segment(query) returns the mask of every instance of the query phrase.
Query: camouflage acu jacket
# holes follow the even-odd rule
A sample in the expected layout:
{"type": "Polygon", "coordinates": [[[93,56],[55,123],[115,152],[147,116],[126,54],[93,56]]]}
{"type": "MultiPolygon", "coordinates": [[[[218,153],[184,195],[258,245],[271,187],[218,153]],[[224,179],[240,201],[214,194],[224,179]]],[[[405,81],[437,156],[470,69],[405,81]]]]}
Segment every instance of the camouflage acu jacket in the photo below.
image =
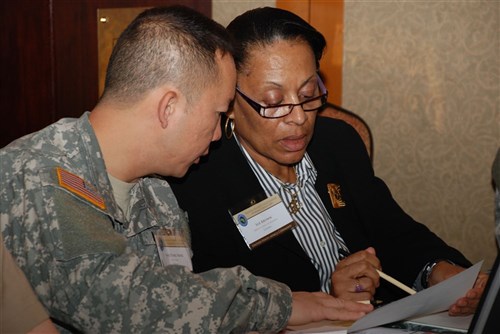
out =
{"type": "Polygon", "coordinates": [[[86,112],[80,119],[63,119],[42,130],[19,139],[0,150],[0,224],[5,243],[52,317],[70,325],[79,330],[93,333],[132,332],[213,333],[258,331],[263,332],[276,332],[284,327],[291,313],[291,292],[285,285],[252,275],[242,267],[214,270],[197,275],[180,266],[162,267],[151,232],[163,226],[187,229],[187,222],[167,182],[157,177],[144,177],[132,188],[131,219],[127,222],[115,201],[100,150],[86,112]]]}

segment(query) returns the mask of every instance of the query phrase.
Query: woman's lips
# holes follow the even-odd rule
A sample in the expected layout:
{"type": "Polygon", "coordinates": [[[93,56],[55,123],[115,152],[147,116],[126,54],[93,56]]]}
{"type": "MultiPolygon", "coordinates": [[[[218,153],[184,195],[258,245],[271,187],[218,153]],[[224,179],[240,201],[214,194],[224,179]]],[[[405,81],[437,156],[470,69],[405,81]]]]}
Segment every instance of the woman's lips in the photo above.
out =
{"type": "Polygon", "coordinates": [[[305,149],[307,143],[306,140],[306,135],[302,135],[298,136],[292,136],[284,138],[281,141],[282,145],[289,151],[300,151],[304,149],[305,149]]]}

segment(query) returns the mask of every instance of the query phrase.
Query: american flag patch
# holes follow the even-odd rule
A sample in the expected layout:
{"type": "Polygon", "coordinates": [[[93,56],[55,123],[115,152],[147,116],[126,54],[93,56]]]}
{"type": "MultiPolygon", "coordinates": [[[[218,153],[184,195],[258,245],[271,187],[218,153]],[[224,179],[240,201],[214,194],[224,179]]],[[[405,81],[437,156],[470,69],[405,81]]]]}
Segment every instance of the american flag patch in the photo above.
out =
{"type": "Polygon", "coordinates": [[[80,177],[65,170],[59,167],[56,167],[59,184],[60,186],[66,189],[84,199],[92,203],[98,207],[103,210],[106,208],[103,197],[99,196],[93,187],[87,183],[80,177]]]}

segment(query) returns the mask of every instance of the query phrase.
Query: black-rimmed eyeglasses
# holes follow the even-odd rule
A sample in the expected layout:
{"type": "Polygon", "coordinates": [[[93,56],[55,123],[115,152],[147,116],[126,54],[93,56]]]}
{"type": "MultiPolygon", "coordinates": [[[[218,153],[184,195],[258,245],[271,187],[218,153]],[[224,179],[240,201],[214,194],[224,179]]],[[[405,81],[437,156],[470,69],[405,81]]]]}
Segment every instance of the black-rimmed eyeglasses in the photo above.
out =
{"type": "Polygon", "coordinates": [[[318,85],[320,89],[321,95],[308,99],[296,104],[282,104],[267,106],[263,106],[258,103],[249,97],[245,94],[236,86],[236,90],[240,95],[261,117],[268,118],[280,118],[286,116],[291,113],[294,107],[299,106],[306,112],[312,111],[316,111],[322,108],[327,102],[328,92],[318,74],[318,85]]]}

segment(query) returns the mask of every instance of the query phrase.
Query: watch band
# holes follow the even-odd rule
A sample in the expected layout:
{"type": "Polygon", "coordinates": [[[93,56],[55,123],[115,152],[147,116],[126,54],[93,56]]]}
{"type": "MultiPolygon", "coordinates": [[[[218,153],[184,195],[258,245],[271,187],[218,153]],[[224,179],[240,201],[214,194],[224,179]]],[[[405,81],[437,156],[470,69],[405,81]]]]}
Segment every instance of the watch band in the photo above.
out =
{"type": "Polygon", "coordinates": [[[421,281],[422,287],[427,288],[428,288],[429,279],[431,274],[432,274],[432,271],[437,264],[444,261],[449,263],[453,265],[455,265],[452,261],[445,259],[438,259],[431,262],[428,262],[424,268],[423,273],[421,277],[421,281]]]}

